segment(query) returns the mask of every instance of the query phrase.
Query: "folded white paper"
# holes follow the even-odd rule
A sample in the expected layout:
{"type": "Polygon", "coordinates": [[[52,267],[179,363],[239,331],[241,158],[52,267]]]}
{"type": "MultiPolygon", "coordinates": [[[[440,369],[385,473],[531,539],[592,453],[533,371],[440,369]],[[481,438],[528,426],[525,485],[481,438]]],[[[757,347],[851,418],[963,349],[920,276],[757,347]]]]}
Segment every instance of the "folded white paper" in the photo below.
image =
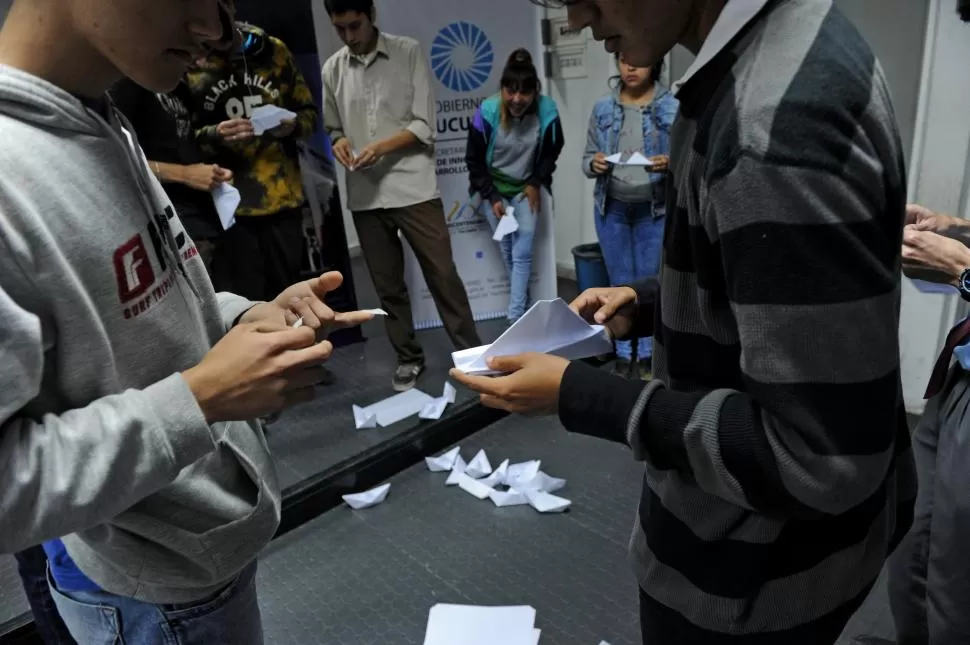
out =
{"type": "Polygon", "coordinates": [[[493,490],[492,488],[475,479],[471,478],[468,474],[461,474],[457,476],[459,488],[472,495],[478,499],[483,500],[489,498],[490,494],[493,490]]]}
{"type": "Polygon", "coordinates": [[[350,494],[342,496],[344,501],[354,510],[359,510],[375,506],[383,502],[386,498],[391,485],[390,483],[386,483],[371,490],[355,494],[350,494]]]}
{"type": "Polygon", "coordinates": [[[296,329],[300,328],[304,326],[304,320],[301,316],[292,326],[293,329],[296,329]]]}
{"type": "Polygon", "coordinates": [[[298,115],[293,112],[274,105],[262,105],[252,110],[250,118],[256,136],[261,136],[267,131],[274,129],[280,125],[285,121],[290,121],[296,119],[298,115]]]}
{"type": "Polygon", "coordinates": [[[241,201],[241,197],[239,191],[230,183],[224,182],[218,184],[212,188],[211,192],[216,210],[218,214],[224,230],[227,230],[235,224],[235,214],[241,201]]]}
{"type": "Polygon", "coordinates": [[[486,366],[488,358],[515,355],[526,352],[537,352],[551,354],[571,360],[577,360],[611,352],[613,346],[608,332],[601,326],[588,324],[561,299],[539,301],[521,318],[491,344],[452,353],[453,362],[458,369],[468,374],[485,375],[496,374],[486,366]]]}
{"type": "Polygon", "coordinates": [[[369,412],[357,405],[352,406],[356,430],[377,428],[377,418],[375,413],[369,412]]]}
{"type": "Polygon", "coordinates": [[[371,314],[375,316],[388,316],[388,313],[382,309],[378,308],[375,309],[362,310],[363,313],[367,313],[371,314]]]}
{"type": "Polygon", "coordinates": [[[450,486],[453,485],[457,485],[459,481],[459,477],[465,473],[467,465],[459,453],[452,467],[451,472],[446,481],[446,485],[450,486]]]}
{"type": "Polygon", "coordinates": [[[451,471],[453,467],[460,455],[460,446],[454,448],[443,454],[436,457],[426,457],[425,459],[428,469],[433,472],[444,472],[451,471]]]}
{"type": "Polygon", "coordinates": [[[571,505],[571,501],[548,493],[537,491],[525,491],[524,493],[527,497],[530,505],[536,510],[541,513],[559,513],[564,511],[571,505]]]}
{"type": "Polygon", "coordinates": [[[497,486],[506,484],[506,479],[509,466],[509,460],[507,459],[501,463],[499,467],[492,472],[489,476],[482,480],[482,483],[493,488],[497,486]]]}
{"type": "Polygon", "coordinates": [[[427,420],[435,420],[440,419],[447,406],[454,403],[456,399],[456,389],[448,382],[446,382],[444,388],[442,396],[434,399],[423,407],[419,414],[419,418],[427,420]]]}
{"type": "MultiPolygon", "coordinates": [[[[386,427],[406,418],[420,413],[427,404],[434,400],[431,396],[417,389],[413,389],[393,396],[368,406],[361,408],[354,406],[355,422],[358,418],[358,413],[365,422],[369,422],[371,416],[375,418],[376,424],[382,427],[386,427]]],[[[369,425],[357,427],[375,427],[369,425]]]]}
{"type": "Polygon", "coordinates": [[[959,294],[959,290],[954,286],[947,284],[939,284],[917,279],[911,279],[912,282],[917,289],[923,293],[937,294],[954,295],[959,294]]]}
{"type": "Polygon", "coordinates": [[[539,473],[542,461],[536,460],[531,461],[513,464],[508,467],[505,483],[509,486],[515,488],[519,487],[519,483],[532,481],[539,473]]]}
{"type": "Polygon", "coordinates": [[[536,476],[528,480],[522,479],[517,480],[515,485],[519,490],[528,491],[535,491],[547,493],[554,493],[566,486],[566,480],[552,477],[543,472],[539,471],[536,476]]]}
{"type": "Polygon", "coordinates": [[[493,490],[489,493],[489,497],[496,507],[507,507],[528,505],[529,501],[526,495],[522,492],[515,489],[510,489],[507,491],[501,491],[493,490]]]}
{"type": "Polygon", "coordinates": [[[424,645],[536,645],[535,615],[535,609],[531,607],[480,607],[461,605],[437,604],[430,610],[424,645]]]}
{"type": "Polygon", "coordinates": [[[533,640],[533,645],[539,645],[540,640],[541,636],[541,630],[537,628],[536,627],[533,631],[534,641],[533,640]]]}
{"type": "Polygon", "coordinates": [[[496,229],[493,235],[493,240],[500,241],[510,234],[514,233],[519,229],[519,225],[514,216],[514,208],[510,207],[507,208],[504,216],[499,219],[496,229]]]}
{"type": "Polygon", "coordinates": [[[617,153],[606,158],[607,162],[614,165],[629,166],[642,166],[649,167],[655,164],[637,150],[627,156],[626,153],[617,153]]]}
{"type": "Polygon", "coordinates": [[[492,467],[484,450],[480,450],[468,464],[465,473],[473,479],[480,479],[492,473],[492,467]]]}

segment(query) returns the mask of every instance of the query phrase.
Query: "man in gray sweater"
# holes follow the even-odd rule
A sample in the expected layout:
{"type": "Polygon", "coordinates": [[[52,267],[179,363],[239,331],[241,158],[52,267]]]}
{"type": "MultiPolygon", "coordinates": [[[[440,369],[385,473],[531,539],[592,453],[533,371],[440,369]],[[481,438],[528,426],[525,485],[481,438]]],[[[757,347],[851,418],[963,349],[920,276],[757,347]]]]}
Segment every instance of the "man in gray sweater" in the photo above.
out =
{"type": "Polygon", "coordinates": [[[0,553],[16,552],[42,543],[50,559],[49,584],[58,608],[74,638],[81,643],[248,645],[263,642],[254,586],[255,557],[277,530],[281,495],[259,418],[311,398],[332,347],[317,334],[370,318],[365,314],[333,314],[321,299],[342,280],[336,273],[290,287],[272,302],[257,303],[213,290],[200,257],[135,140],[104,95],[124,75],[154,92],[167,92],[225,31],[226,15],[218,0],[14,0],[0,36],[0,335],[0,553]],[[301,317],[305,326],[290,328],[301,317]]]}
{"type": "Polygon", "coordinates": [[[593,35],[640,67],[656,63],[679,41],[698,56],[675,87],[681,108],[672,130],[664,259],[659,281],[583,294],[573,307],[628,337],[654,336],[654,380],[646,385],[606,375],[590,366],[538,354],[496,360],[492,368],[510,375],[494,379],[462,378],[492,405],[514,411],[556,411],[567,429],[627,444],[645,466],[641,499],[631,542],[631,558],[640,587],[641,624],[645,644],[821,645],[834,642],[877,578],[890,551],[912,519],[914,471],[901,392],[898,339],[901,239],[905,208],[903,156],[885,78],[867,43],[830,0],[569,0],[571,26],[592,28],[593,35]]]}

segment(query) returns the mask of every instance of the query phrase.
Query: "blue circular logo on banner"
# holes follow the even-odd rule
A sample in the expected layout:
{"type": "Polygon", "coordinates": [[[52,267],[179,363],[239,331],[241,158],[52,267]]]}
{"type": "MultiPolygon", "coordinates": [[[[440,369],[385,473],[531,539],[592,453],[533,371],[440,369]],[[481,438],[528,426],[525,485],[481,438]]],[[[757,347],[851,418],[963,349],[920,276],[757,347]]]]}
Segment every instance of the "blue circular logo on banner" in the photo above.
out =
{"type": "Polygon", "coordinates": [[[430,55],[432,67],[436,76],[443,85],[455,92],[473,92],[486,83],[490,77],[494,62],[494,50],[492,44],[482,29],[470,22],[460,21],[444,27],[436,36],[431,47],[430,55]]]}

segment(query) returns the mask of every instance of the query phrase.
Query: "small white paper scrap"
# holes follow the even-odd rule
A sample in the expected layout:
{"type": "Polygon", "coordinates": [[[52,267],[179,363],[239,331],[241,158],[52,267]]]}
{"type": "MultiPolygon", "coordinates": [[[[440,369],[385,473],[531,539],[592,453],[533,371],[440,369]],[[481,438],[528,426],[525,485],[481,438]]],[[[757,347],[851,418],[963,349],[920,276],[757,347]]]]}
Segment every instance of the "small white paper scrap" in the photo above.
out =
{"type": "Polygon", "coordinates": [[[434,457],[425,457],[427,468],[432,472],[442,472],[451,471],[460,455],[460,445],[441,455],[434,457]]]}
{"type": "Polygon", "coordinates": [[[456,389],[447,381],[444,387],[442,396],[437,398],[426,404],[419,414],[419,418],[429,420],[435,420],[440,419],[447,405],[455,403],[456,397],[456,389]]]}
{"type": "Polygon", "coordinates": [[[496,507],[507,507],[529,505],[529,500],[525,494],[515,489],[510,489],[506,492],[494,490],[489,494],[490,500],[494,503],[496,507]]]}
{"type": "Polygon", "coordinates": [[[382,309],[378,308],[375,309],[362,310],[362,313],[367,313],[371,314],[375,316],[388,316],[389,314],[382,309]]]}
{"type": "Polygon", "coordinates": [[[356,429],[369,429],[377,427],[377,414],[369,413],[359,406],[354,405],[352,406],[356,429]]]}
{"type": "Polygon", "coordinates": [[[350,494],[342,496],[344,501],[354,510],[359,510],[375,506],[383,502],[387,497],[391,484],[387,483],[371,490],[355,494],[350,494]]]}
{"type": "Polygon", "coordinates": [[[566,510],[571,504],[570,500],[547,493],[537,491],[525,492],[531,506],[540,513],[560,513],[566,510]]]}
{"type": "Polygon", "coordinates": [[[509,460],[507,459],[502,462],[500,466],[496,469],[486,478],[481,482],[486,485],[493,488],[497,486],[506,484],[506,479],[509,466],[509,460]]]}
{"type": "Polygon", "coordinates": [[[538,475],[541,465],[541,461],[535,460],[524,462],[510,465],[507,471],[505,483],[511,487],[519,487],[520,483],[532,481],[538,475]]]}
{"type": "Polygon", "coordinates": [[[499,219],[496,229],[493,235],[493,240],[498,241],[502,241],[506,236],[516,232],[519,228],[519,225],[514,216],[514,208],[509,207],[503,217],[499,219]]]}
{"type": "Polygon", "coordinates": [[[255,136],[261,136],[267,131],[274,129],[280,125],[285,121],[290,121],[296,119],[298,115],[291,111],[279,107],[275,105],[262,105],[252,110],[250,120],[253,126],[255,136]]]}
{"type": "Polygon", "coordinates": [[[458,485],[461,489],[477,498],[477,499],[482,500],[489,498],[491,492],[494,490],[480,481],[471,478],[466,474],[462,474],[458,476],[458,485]]]}
{"type": "Polygon", "coordinates": [[[465,473],[473,479],[480,479],[492,473],[492,467],[484,450],[480,450],[467,466],[465,473]]]}
{"type": "Polygon", "coordinates": [[[459,453],[453,465],[449,476],[446,481],[446,485],[450,486],[458,484],[460,476],[466,472],[467,464],[459,453]]]}
{"type": "Polygon", "coordinates": [[[223,182],[216,185],[211,191],[216,209],[224,229],[227,230],[235,224],[235,214],[241,201],[241,197],[239,191],[230,183],[223,182]]]}

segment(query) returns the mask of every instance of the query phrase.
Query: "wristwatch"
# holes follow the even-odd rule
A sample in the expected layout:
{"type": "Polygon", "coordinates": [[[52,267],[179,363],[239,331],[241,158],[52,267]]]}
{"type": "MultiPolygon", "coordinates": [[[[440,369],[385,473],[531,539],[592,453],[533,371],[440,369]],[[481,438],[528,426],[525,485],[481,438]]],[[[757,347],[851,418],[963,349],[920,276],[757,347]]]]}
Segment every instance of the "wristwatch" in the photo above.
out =
{"type": "Polygon", "coordinates": [[[958,280],[957,287],[962,298],[966,301],[970,302],[970,268],[966,268],[961,274],[958,280]]]}

